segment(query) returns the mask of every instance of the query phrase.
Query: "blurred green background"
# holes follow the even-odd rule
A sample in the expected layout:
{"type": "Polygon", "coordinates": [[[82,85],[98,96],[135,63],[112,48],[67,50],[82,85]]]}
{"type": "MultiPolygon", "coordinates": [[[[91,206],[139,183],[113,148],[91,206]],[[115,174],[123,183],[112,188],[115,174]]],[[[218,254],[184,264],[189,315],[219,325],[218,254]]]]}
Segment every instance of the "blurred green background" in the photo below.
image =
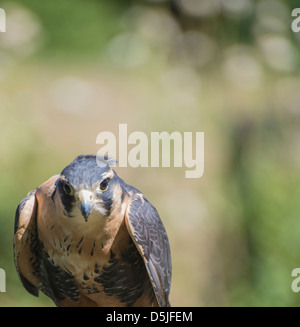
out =
{"type": "Polygon", "coordinates": [[[299,306],[300,295],[291,291],[291,271],[300,265],[300,78],[300,33],[293,33],[291,12],[299,1],[261,0],[179,0],[171,1],[115,0],[57,1],[24,0],[20,1],[0,1],[0,7],[7,11],[7,32],[0,35],[0,268],[5,269],[7,276],[6,293],[0,293],[0,306],[53,306],[52,302],[42,294],[36,299],[24,290],[13,266],[13,236],[14,214],[19,201],[31,190],[61,170],[79,154],[95,153],[100,149],[95,140],[99,132],[108,131],[118,134],[118,124],[128,123],[128,133],[141,130],[148,135],[153,131],[205,132],[205,173],[201,179],[184,179],[185,168],[115,168],[119,175],[127,182],[142,190],[159,211],[169,235],[173,261],[173,278],[170,303],[175,306],[299,306]]]}

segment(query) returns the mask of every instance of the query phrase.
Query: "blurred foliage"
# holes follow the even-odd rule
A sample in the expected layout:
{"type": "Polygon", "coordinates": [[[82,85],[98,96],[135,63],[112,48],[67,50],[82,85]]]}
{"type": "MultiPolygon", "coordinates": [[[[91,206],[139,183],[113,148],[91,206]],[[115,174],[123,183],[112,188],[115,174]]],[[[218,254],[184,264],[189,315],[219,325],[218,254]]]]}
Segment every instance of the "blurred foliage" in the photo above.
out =
{"type": "Polygon", "coordinates": [[[18,203],[31,190],[54,174],[60,172],[77,154],[97,152],[96,135],[105,129],[117,135],[119,123],[127,123],[129,131],[205,131],[205,175],[199,180],[184,179],[184,168],[134,168],[117,169],[120,176],[143,191],[159,211],[169,234],[173,256],[173,280],[171,301],[174,306],[240,306],[299,306],[300,296],[291,291],[291,271],[300,265],[300,219],[300,166],[299,51],[300,34],[291,31],[291,10],[298,6],[298,1],[270,0],[176,0],[164,1],[120,0],[108,1],[94,0],[82,1],[62,0],[58,2],[31,0],[0,1],[7,14],[7,32],[0,34],[0,265],[7,272],[7,293],[0,293],[0,306],[53,305],[45,296],[35,299],[23,289],[14,268],[12,248],[14,213],[18,203]]]}

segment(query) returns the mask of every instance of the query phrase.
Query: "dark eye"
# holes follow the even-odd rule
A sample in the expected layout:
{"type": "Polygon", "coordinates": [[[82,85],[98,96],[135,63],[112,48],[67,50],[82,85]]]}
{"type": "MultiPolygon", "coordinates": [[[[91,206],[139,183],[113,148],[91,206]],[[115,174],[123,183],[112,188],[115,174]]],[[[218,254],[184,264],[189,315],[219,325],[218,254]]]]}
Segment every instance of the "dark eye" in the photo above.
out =
{"type": "Polygon", "coordinates": [[[66,194],[70,196],[74,195],[73,194],[73,188],[66,182],[64,182],[63,187],[63,189],[65,193],[66,194]]]}
{"type": "Polygon", "coordinates": [[[105,192],[103,191],[107,190],[109,181],[109,179],[106,179],[104,180],[100,183],[98,187],[100,192],[105,192]]]}

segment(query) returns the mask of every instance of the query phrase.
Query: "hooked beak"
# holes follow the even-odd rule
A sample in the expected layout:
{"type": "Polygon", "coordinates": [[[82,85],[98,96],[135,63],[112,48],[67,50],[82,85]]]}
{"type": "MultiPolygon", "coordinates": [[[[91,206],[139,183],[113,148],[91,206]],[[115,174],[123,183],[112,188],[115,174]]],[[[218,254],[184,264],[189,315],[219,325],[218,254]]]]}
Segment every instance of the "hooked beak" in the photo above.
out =
{"type": "Polygon", "coordinates": [[[93,205],[94,196],[92,192],[85,190],[81,190],[78,195],[79,204],[79,208],[86,222],[88,221],[88,218],[91,212],[93,205]]]}

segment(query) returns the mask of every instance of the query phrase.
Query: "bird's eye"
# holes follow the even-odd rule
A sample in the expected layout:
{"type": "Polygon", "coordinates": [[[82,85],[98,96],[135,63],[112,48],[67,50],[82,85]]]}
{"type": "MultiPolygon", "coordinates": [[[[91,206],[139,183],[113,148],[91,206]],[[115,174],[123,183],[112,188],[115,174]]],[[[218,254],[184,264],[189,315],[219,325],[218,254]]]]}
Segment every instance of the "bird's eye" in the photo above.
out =
{"type": "Polygon", "coordinates": [[[100,192],[102,192],[106,191],[108,187],[109,180],[108,178],[104,180],[99,184],[98,188],[100,192]]]}
{"type": "Polygon", "coordinates": [[[65,193],[66,194],[70,196],[72,196],[74,192],[73,193],[73,188],[66,182],[64,182],[63,187],[63,189],[65,193]]]}

